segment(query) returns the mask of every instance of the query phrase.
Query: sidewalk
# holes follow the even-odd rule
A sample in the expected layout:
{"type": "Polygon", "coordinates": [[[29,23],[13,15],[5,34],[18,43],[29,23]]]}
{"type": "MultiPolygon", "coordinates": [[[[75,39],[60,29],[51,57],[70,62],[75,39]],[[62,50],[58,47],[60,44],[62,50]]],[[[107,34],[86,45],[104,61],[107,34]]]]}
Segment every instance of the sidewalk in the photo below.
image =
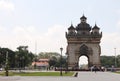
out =
{"type": "Polygon", "coordinates": [[[1,81],[120,81],[120,74],[117,74],[109,72],[96,72],[98,73],[90,72],[79,72],[78,75],[78,77],[66,77],[62,76],[61,78],[61,76],[53,77],[37,76],[32,76],[34,77],[27,76],[22,77],[24,76],[16,76],[2,77],[1,75],[0,80],[1,81]]]}

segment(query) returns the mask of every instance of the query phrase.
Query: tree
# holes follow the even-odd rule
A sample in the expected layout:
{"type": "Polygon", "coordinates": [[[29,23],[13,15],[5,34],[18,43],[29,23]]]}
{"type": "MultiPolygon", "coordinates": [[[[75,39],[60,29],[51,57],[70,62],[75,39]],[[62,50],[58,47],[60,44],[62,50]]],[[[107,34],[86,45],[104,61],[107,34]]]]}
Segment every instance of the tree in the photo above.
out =
{"type": "Polygon", "coordinates": [[[120,55],[118,55],[117,58],[117,67],[120,67],[120,55]]]}
{"type": "Polygon", "coordinates": [[[31,65],[31,63],[32,63],[35,56],[33,53],[28,51],[28,46],[20,46],[16,49],[19,49],[17,51],[13,51],[8,48],[1,48],[0,46],[0,68],[3,67],[5,67],[6,57],[6,53],[8,53],[8,63],[9,69],[21,67],[23,68],[23,67],[31,65]]]}
{"type": "Polygon", "coordinates": [[[28,46],[20,46],[16,49],[18,49],[18,51],[16,51],[16,57],[17,63],[15,64],[18,64],[17,67],[21,68],[25,68],[23,67],[31,65],[31,63],[33,60],[35,56],[33,53],[28,51],[28,46]]]}
{"type": "Polygon", "coordinates": [[[8,62],[9,68],[14,68],[15,64],[15,52],[11,50],[8,48],[0,48],[0,67],[4,67],[5,66],[6,58],[6,53],[8,53],[8,60],[9,64],[8,62]]]}
{"type": "Polygon", "coordinates": [[[54,56],[50,58],[49,63],[49,67],[53,66],[54,68],[57,62],[57,58],[54,56]]]}
{"type": "Polygon", "coordinates": [[[43,60],[43,58],[47,59],[45,58],[49,59],[49,66],[52,67],[50,66],[55,67],[60,67],[61,62],[62,64],[63,65],[61,66],[66,67],[67,63],[66,62],[66,57],[64,56],[62,56],[62,60],[61,61],[60,54],[59,53],[53,52],[41,52],[40,54],[39,52],[38,58],[42,58],[43,60]]]}
{"type": "Polygon", "coordinates": [[[61,63],[63,68],[64,66],[64,69],[67,65],[67,61],[66,63],[67,58],[64,56],[62,56],[62,60],[60,57],[57,64],[57,67],[61,67],[60,66],[61,63]],[[58,64],[59,64],[60,65],[58,65],[58,64]]]}
{"type": "Polygon", "coordinates": [[[38,58],[42,58],[42,59],[44,58],[47,59],[45,58],[49,59],[54,56],[57,58],[61,57],[60,56],[60,54],[55,52],[40,52],[38,56],[38,58]]]}
{"type": "Polygon", "coordinates": [[[101,56],[101,64],[102,66],[111,67],[113,65],[115,65],[115,57],[113,56],[101,56]]]}

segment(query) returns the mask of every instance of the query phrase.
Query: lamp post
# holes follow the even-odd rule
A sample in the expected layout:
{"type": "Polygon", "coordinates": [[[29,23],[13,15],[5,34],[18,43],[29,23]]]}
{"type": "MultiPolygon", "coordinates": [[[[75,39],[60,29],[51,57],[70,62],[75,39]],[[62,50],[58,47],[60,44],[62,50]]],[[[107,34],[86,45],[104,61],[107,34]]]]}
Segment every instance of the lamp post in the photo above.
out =
{"type": "Polygon", "coordinates": [[[116,48],[114,48],[115,52],[115,67],[117,67],[116,56],[116,48]]]}
{"type": "Polygon", "coordinates": [[[8,52],[6,52],[6,58],[5,69],[5,76],[8,76],[9,72],[8,74],[8,52]]]}
{"type": "Polygon", "coordinates": [[[61,61],[60,64],[60,76],[62,76],[62,54],[63,48],[61,47],[60,49],[61,53],[61,58],[60,56],[61,61]]]}

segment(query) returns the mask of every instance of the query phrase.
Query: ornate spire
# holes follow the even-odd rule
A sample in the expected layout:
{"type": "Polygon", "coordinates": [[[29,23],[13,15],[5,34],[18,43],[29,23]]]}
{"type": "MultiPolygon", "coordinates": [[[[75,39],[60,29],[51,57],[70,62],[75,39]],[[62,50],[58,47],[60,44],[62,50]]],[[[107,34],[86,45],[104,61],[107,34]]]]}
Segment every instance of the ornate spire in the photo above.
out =
{"type": "Polygon", "coordinates": [[[83,16],[79,19],[87,19],[84,15],[83,13],[83,16]]]}
{"type": "Polygon", "coordinates": [[[75,29],[71,21],[71,25],[68,29],[68,30],[75,29]]]}
{"type": "Polygon", "coordinates": [[[83,15],[80,19],[82,24],[83,23],[86,23],[87,18],[84,16],[84,13],[83,15]]]}
{"type": "Polygon", "coordinates": [[[71,22],[71,26],[73,26],[72,21],[71,22]]]}
{"type": "Polygon", "coordinates": [[[96,24],[96,23],[95,21],[95,26],[91,29],[100,29],[96,24]]]}

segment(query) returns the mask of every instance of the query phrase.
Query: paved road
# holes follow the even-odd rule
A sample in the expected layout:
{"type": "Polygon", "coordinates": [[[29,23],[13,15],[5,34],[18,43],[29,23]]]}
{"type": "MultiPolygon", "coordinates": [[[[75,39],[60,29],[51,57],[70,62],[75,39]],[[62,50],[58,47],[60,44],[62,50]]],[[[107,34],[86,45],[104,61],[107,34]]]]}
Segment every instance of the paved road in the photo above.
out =
{"type": "Polygon", "coordinates": [[[41,77],[37,76],[33,77],[24,77],[18,76],[4,77],[0,77],[0,81],[120,81],[120,74],[118,74],[107,72],[96,72],[98,73],[90,72],[79,72],[78,75],[78,77],[41,77]]]}
{"type": "Polygon", "coordinates": [[[79,71],[79,77],[78,75],[79,81],[120,81],[120,74],[113,73],[109,72],[96,72],[98,73],[90,72],[84,72],[80,73],[79,71]]]}

